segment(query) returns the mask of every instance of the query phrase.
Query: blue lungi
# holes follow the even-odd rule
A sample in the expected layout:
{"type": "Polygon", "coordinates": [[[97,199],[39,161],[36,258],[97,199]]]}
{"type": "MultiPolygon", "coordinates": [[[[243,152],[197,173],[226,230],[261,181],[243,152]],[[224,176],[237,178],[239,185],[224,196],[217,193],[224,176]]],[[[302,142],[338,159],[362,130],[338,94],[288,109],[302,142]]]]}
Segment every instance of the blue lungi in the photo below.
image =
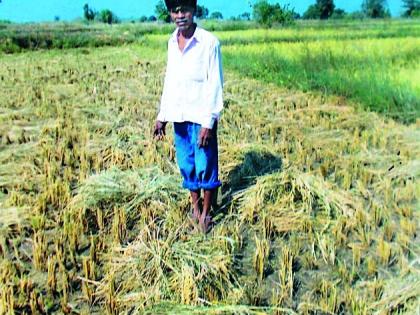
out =
{"type": "Polygon", "coordinates": [[[207,146],[199,148],[198,142],[201,126],[200,124],[189,122],[182,122],[180,123],[174,123],[176,156],[178,165],[183,178],[183,187],[190,190],[195,191],[201,189],[210,190],[221,186],[221,183],[218,178],[218,148],[217,141],[216,122],[213,130],[213,136],[209,141],[207,146]]]}

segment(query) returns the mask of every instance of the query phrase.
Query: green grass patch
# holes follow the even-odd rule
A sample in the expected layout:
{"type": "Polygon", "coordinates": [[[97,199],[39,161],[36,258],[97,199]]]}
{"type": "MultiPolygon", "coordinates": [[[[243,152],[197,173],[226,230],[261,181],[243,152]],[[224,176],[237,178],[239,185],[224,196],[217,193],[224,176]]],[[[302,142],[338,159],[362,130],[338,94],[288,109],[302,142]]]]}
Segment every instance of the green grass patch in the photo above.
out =
{"type": "Polygon", "coordinates": [[[406,84],[407,80],[398,80],[398,73],[403,70],[412,68],[418,65],[420,53],[420,41],[415,38],[399,38],[384,40],[334,41],[322,41],[307,43],[288,44],[288,43],[262,45],[234,46],[224,48],[224,62],[228,69],[232,69],[248,76],[268,82],[274,82],[280,86],[307,91],[319,91],[323,93],[343,96],[352,99],[361,104],[362,108],[381,113],[404,122],[412,122],[419,117],[420,103],[420,96],[414,84],[406,84]]]}
{"type": "Polygon", "coordinates": [[[300,42],[308,42],[324,40],[350,40],[373,39],[381,39],[407,37],[420,37],[420,24],[415,21],[410,23],[398,23],[396,22],[387,24],[379,23],[361,23],[341,24],[335,25],[334,23],[328,22],[313,24],[298,23],[294,26],[280,29],[251,29],[239,31],[225,31],[216,33],[218,37],[224,45],[253,44],[263,44],[281,42],[291,43],[300,42]],[[364,28],[360,27],[363,24],[364,28]]]}

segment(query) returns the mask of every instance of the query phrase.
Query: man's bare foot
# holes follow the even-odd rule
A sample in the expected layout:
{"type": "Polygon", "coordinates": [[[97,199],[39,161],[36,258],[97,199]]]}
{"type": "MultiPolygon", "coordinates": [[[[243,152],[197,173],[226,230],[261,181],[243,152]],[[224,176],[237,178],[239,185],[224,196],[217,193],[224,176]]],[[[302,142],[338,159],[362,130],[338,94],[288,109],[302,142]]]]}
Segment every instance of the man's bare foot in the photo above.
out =
{"type": "Polygon", "coordinates": [[[209,230],[209,228],[212,222],[212,220],[211,216],[205,216],[201,215],[199,219],[199,225],[202,232],[202,233],[206,234],[209,230]]]}
{"type": "Polygon", "coordinates": [[[202,205],[201,206],[200,191],[190,191],[193,210],[193,211],[191,215],[191,219],[195,221],[199,221],[201,209],[202,205]]]}
{"type": "Polygon", "coordinates": [[[192,213],[192,219],[196,221],[199,221],[200,217],[200,214],[198,210],[196,209],[194,209],[192,213]]]}

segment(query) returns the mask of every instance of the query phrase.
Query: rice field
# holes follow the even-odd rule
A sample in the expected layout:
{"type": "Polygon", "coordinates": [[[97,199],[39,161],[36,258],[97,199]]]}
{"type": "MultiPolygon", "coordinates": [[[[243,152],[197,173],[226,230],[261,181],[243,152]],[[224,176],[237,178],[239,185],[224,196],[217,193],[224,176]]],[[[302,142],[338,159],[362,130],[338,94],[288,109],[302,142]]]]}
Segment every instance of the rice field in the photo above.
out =
{"type": "Polygon", "coordinates": [[[332,40],[327,39],[312,41],[302,41],[294,43],[279,43],[239,45],[228,46],[225,50],[226,62],[229,66],[249,76],[268,82],[275,82],[281,86],[307,91],[319,91],[325,94],[339,95],[355,101],[364,109],[376,111],[403,122],[414,123],[420,114],[419,90],[420,82],[415,77],[418,72],[420,49],[420,36],[393,38],[338,39],[332,40]],[[407,77],[407,70],[411,77],[407,77]]]}
{"type": "Polygon", "coordinates": [[[198,233],[189,219],[189,194],[181,188],[170,129],[165,142],[154,142],[151,136],[160,96],[165,68],[165,35],[152,35],[137,42],[115,47],[33,51],[0,56],[0,248],[0,314],[406,314],[418,314],[420,302],[419,182],[420,164],[419,87],[417,77],[419,65],[418,22],[389,24],[368,22],[365,27],[345,26],[336,29],[296,26],[295,30],[274,30],[271,41],[261,40],[262,30],[218,32],[223,45],[225,72],[225,107],[219,127],[221,188],[213,212],[216,224],[206,236],[198,233]],[[298,41],[283,41],[278,38],[294,32],[309,33],[298,41]],[[371,30],[379,29],[394,36],[380,36],[371,30]],[[370,94],[380,106],[368,102],[370,94]]]}

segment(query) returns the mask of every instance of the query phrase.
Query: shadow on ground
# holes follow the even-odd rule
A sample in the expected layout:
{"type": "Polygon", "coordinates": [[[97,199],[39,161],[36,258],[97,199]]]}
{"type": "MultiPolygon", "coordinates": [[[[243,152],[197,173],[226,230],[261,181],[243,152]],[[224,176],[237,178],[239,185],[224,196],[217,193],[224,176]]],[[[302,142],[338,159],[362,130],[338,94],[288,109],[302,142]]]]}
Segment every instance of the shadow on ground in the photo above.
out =
{"type": "Polygon", "coordinates": [[[256,183],[258,177],[282,170],[282,159],[278,156],[274,155],[270,152],[258,151],[250,151],[245,153],[242,162],[229,172],[228,179],[223,185],[218,193],[220,195],[214,203],[214,215],[217,216],[226,213],[229,204],[230,204],[235,193],[245,189],[256,183]]]}

